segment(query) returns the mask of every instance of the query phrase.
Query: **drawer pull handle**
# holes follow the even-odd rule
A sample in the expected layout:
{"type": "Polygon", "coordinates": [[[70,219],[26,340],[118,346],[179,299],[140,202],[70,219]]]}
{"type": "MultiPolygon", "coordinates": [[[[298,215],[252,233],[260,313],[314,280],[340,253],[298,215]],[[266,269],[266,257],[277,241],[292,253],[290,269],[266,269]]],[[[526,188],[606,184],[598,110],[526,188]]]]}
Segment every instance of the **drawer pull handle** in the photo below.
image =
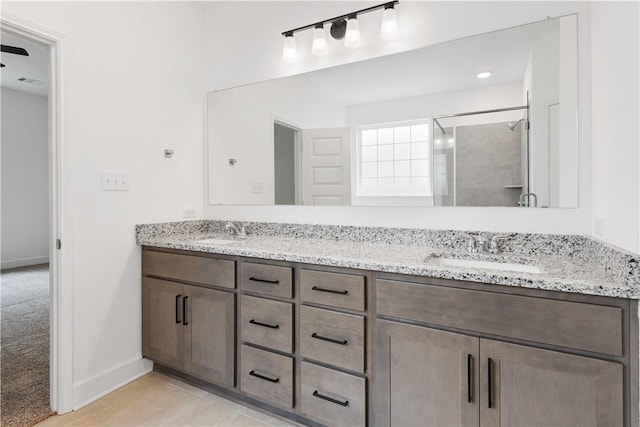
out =
{"type": "Polygon", "coordinates": [[[189,325],[187,311],[187,299],[190,297],[186,296],[184,297],[183,298],[183,325],[185,326],[189,325]]]}
{"type": "Polygon", "coordinates": [[[275,280],[263,279],[254,277],[250,277],[249,280],[251,281],[263,283],[274,284],[279,284],[279,280],[275,280]]]}
{"type": "Polygon", "coordinates": [[[271,378],[267,376],[265,376],[255,372],[256,371],[252,370],[249,373],[249,375],[253,376],[260,379],[273,383],[277,383],[279,382],[279,378],[271,378]]]}
{"type": "Polygon", "coordinates": [[[179,316],[179,302],[182,295],[176,295],[175,300],[175,322],[176,324],[180,324],[182,322],[179,316]]]}
{"type": "Polygon", "coordinates": [[[492,388],[493,364],[493,360],[490,358],[488,358],[488,408],[493,408],[492,392],[492,388]]]}
{"type": "Polygon", "coordinates": [[[468,388],[467,393],[467,397],[468,403],[471,403],[473,399],[472,386],[472,376],[473,360],[473,356],[470,354],[468,354],[467,361],[467,386],[468,388]]]}
{"type": "Polygon", "coordinates": [[[313,392],[313,396],[330,402],[336,404],[340,405],[345,407],[349,405],[349,401],[347,400],[343,401],[337,400],[327,396],[325,396],[319,393],[317,389],[313,392]]]}
{"type": "Polygon", "coordinates": [[[318,287],[319,286],[314,286],[313,285],[312,290],[322,292],[332,293],[337,294],[346,295],[348,294],[348,290],[336,290],[318,287]]]}
{"type": "Polygon", "coordinates": [[[347,345],[348,343],[347,339],[340,340],[326,337],[319,335],[318,334],[314,332],[311,336],[313,338],[342,345],[347,345]]]}
{"type": "Polygon", "coordinates": [[[265,323],[264,323],[254,320],[256,319],[252,319],[248,322],[251,324],[252,324],[273,329],[277,329],[279,328],[279,324],[274,324],[276,325],[265,323]]]}

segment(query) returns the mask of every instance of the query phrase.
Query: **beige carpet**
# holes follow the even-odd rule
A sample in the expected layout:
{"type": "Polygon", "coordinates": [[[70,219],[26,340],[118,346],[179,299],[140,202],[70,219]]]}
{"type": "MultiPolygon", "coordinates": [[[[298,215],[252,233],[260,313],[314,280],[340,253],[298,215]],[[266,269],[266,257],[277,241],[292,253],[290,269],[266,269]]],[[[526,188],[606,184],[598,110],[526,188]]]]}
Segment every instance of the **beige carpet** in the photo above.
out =
{"type": "Polygon", "coordinates": [[[50,416],[49,395],[49,278],[48,264],[35,266],[3,270],[0,276],[0,304],[1,308],[0,323],[0,422],[3,427],[24,426],[31,426],[50,416]]]}

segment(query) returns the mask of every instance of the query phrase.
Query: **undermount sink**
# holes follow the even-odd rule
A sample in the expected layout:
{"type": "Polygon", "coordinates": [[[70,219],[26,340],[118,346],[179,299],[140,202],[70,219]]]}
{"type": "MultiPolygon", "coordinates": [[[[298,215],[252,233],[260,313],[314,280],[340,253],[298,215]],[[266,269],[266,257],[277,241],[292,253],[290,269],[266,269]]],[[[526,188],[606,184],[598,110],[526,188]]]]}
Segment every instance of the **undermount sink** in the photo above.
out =
{"type": "Polygon", "coordinates": [[[211,238],[209,239],[204,239],[195,241],[195,243],[204,244],[219,245],[223,245],[230,244],[236,242],[236,240],[219,239],[211,238]]]}
{"type": "Polygon", "coordinates": [[[443,257],[435,256],[430,256],[425,259],[425,262],[435,266],[446,267],[462,267],[495,270],[515,272],[530,273],[538,274],[542,272],[539,266],[516,263],[489,261],[475,260],[443,257]]]}

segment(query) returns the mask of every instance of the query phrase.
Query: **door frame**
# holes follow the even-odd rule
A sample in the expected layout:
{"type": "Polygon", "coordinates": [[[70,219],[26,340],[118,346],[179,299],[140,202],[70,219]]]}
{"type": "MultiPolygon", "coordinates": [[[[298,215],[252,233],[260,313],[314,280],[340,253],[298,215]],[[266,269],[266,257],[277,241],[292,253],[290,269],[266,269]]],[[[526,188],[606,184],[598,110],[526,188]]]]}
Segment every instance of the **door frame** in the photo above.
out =
{"type": "Polygon", "coordinates": [[[63,35],[24,20],[16,16],[0,12],[0,25],[2,30],[17,36],[46,45],[49,50],[48,137],[49,179],[49,216],[50,290],[50,405],[53,412],[64,413],[73,410],[73,402],[72,291],[72,233],[70,184],[69,169],[70,159],[68,135],[66,100],[66,59],[64,48],[65,44],[63,35]],[[58,240],[62,246],[58,249],[58,240]]]}

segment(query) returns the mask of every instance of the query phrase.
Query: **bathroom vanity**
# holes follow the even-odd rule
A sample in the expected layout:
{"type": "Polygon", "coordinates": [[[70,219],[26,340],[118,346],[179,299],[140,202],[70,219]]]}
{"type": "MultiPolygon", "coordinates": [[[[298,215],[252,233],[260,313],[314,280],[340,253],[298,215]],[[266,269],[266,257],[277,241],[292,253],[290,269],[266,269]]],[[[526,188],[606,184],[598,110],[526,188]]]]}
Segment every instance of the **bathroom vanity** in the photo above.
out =
{"type": "MultiPolygon", "coordinates": [[[[151,225],[137,231],[142,250],[143,355],[154,361],[156,367],[207,389],[306,424],[363,426],[368,425],[638,425],[638,290],[630,285],[637,272],[630,270],[628,283],[609,272],[589,272],[589,257],[554,256],[566,273],[575,270],[575,281],[550,271],[553,255],[540,256],[541,274],[427,265],[424,257],[429,250],[417,244],[367,243],[351,235],[350,240],[286,238],[276,233],[249,236],[246,240],[218,239],[215,244],[197,242],[212,235],[203,228],[160,233],[151,225]]],[[[637,259],[621,260],[633,267],[637,259]]],[[[581,241],[564,242],[565,249],[581,241]]]]}

